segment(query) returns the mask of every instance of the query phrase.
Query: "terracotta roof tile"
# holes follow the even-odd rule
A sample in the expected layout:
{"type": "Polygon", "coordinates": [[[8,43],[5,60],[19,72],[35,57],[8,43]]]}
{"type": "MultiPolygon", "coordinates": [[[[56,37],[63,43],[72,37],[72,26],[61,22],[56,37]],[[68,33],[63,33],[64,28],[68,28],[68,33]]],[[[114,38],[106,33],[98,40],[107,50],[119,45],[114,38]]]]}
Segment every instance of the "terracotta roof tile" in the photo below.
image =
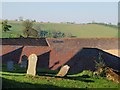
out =
{"type": "Polygon", "coordinates": [[[2,45],[18,45],[31,46],[48,46],[48,43],[47,43],[45,38],[3,38],[2,41],[2,45]]]}

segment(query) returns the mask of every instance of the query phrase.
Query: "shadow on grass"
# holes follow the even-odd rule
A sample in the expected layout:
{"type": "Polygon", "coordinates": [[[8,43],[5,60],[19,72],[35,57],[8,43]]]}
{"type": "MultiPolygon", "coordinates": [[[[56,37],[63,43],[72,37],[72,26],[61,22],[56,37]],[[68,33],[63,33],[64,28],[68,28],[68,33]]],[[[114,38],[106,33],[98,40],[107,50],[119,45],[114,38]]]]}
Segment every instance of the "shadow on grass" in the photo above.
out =
{"type": "MultiPolygon", "coordinates": [[[[56,80],[63,80],[63,79],[76,80],[76,81],[78,80],[78,81],[82,81],[82,82],[94,82],[93,80],[91,80],[91,77],[89,75],[75,76],[74,75],[67,75],[65,77],[59,77],[59,76],[56,76],[58,72],[53,72],[53,71],[50,71],[48,72],[48,71],[45,71],[45,72],[38,72],[37,75],[35,76],[40,77],[40,76],[45,76],[46,78],[52,79],[52,78],[55,78],[56,80]]],[[[14,74],[13,72],[10,72],[13,73],[13,74],[9,74],[9,73],[6,74],[6,73],[1,74],[5,76],[6,75],[6,76],[26,76],[25,72],[24,74],[22,74],[20,73],[20,74],[14,74]],[[20,75],[21,74],[21,75],[20,75]]]]}
{"type": "Polygon", "coordinates": [[[26,76],[23,74],[19,75],[15,74],[3,74],[1,75],[8,76],[26,76]]]}
{"type": "Polygon", "coordinates": [[[7,69],[2,69],[3,72],[7,72],[14,73],[26,73],[27,71],[27,69],[22,68],[19,70],[8,71],[7,69]]]}
{"type": "Polygon", "coordinates": [[[95,82],[93,80],[89,80],[91,77],[88,75],[76,76],[67,76],[67,75],[63,77],[57,76],[55,75],[57,74],[53,74],[49,73],[45,74],[41,73],[40,75],[40,73],[37,75],[42,76],[53,77],[57,78],[55,79],[61,78],[61,80],[64,79],[76,80],[84,82],[95,82]]]}
{"type": "Polygon", "coordinates": [[[34,84],[23,82],[19,82],[14,80],[10,80],[8,79],[2,78],[2,89],[6,89],[13,88],[13,89],[17,88],[15,89],[20,88],[27,88],[25,89],[30,88],[60,88],[60,87],[52,85],[46,84],[34,84]]]}
{"type": "Polygon", "coordinates": [[[78,80],[84,82],[95,82],[92,80],[90,80],[90,76],[86,75],[81,75],[83,76],[66,76],[65,78],[73,80],[78,80]]]}

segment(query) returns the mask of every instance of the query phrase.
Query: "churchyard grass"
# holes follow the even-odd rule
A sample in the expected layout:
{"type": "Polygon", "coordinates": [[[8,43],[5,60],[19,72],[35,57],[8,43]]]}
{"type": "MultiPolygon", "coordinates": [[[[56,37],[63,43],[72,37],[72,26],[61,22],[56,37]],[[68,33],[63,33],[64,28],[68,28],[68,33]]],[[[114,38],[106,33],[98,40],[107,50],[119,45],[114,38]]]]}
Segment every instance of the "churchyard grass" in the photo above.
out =
{"type": "Polygon", "coordinates": [[[7,71],[0,72],[2,74],[1,78],[2,76],[2,84],[3,88],[118,88],[119,85],[118,84],[108,80],[106,78],[100,77],[95,77],[91,75],[93,74],[89,71],[84,71],[78,74],[68,74],[66,77],[62,78],[56,76],[57,72],[58,71],[53,72],[55,71],[49,71],[49,73],[48,70],[47,70],[43,72],[42,73],[43,69],[41,72],[37,72],[37,75],[33,77],[34,76],[26,75],[26,72],[14,73],[16,72],[5,72],[7,71]]]}

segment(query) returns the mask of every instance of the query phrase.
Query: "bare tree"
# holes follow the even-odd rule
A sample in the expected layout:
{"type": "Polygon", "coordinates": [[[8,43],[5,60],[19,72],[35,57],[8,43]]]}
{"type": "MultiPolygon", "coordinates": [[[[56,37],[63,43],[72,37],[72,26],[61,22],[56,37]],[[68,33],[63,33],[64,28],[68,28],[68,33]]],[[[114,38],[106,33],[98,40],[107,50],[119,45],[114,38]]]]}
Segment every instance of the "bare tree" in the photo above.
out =
{"type": "Polygon", "coordinates": [[[23,29],[23,34],[27,37],[33,36],[36,37],[38,36],[38,31],[33,28],[33,22],[28,19],[24,21],[23,20],[24,31],[23,29]]]}
{"type": "Polygon", "coordinates": [[[23,21],[23,17],[21,15],[19,18],[19,21],[23,21]]]}

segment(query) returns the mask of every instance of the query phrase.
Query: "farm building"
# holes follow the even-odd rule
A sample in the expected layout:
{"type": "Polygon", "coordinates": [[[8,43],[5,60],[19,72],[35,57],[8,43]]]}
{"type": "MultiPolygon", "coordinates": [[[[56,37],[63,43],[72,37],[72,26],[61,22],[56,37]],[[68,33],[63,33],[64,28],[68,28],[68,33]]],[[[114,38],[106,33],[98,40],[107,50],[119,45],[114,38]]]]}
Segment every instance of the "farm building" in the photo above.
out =
{"type": "Polygon", "coordinates": [[[26,59],[27,62],[27,57],[31,54],[35,53],[38,57],[37,68],[41,68],[54,70],[59,69],[62,65],[66,64],[70,66],[70,72],[73,73],[78,73],[84,70],[90,70],[94,71],[95,69],[95,60],[98,61],[99,61],[100,53],[102,59],[105,63],[108,66],[116,70],[120,71],[120,57],[118,53],[119,48],[118,47],[118,43],[120,39],[114,38],[63,38],[59,39],[53,38],[46,38],[48,39],[43,38],[39,38],[35,39],[31,38],[17,38],[11,39],[3,38],[2,41],[2,54],[0,55],[2,58],[2,62],[3,64],[7,64],[7,62],[11,61],[15,64],[20,64],[26,59]]]}

